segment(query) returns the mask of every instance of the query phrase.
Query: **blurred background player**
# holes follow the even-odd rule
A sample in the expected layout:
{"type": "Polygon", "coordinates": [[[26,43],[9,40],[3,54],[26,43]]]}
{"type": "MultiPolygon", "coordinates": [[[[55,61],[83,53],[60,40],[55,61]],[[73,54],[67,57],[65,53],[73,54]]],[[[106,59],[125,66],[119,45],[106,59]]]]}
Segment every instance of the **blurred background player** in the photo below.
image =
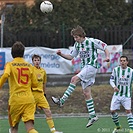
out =
{"type": "Polygon", "coordinates": [[[130,130],[130,133],[133,133],[133,116],[131,110],[131,89],[133,78],[133,69],[127,66],[128,64],[128,58],[125,56],[121,56],[120,59],[120,66],[115,67],[112,72],[110,80],[110,84],[113,88],[114,90],[114,94],[112,98],[110,110],[111,110],[112,118],[113,122],[115,123],[116,127],[113,131],[112,133],[117,133],[120,128],[121,130],[121,126],[119,122],[119,117],[116,111],[116,110],[120,109],[120,105],[122,105],[125,109],[127,116],[127,118],[130,130]]]}
{"type": "Polygon", "coordinates": [[[106,58],[104,61],[109,62],[109,53],[107,49],[107,44],[98,39],[90,38],[86,37],[86,34],[84,30],[81,26],[77,26],[77,27],[72,29],[71,31],[71,35],[72,35],[75,41],[73,49],[70,53],[71,54],[64,54],[59,50],[58,49],[57,54],[66,59],[71,60],[75,57],[79,56],[81,60],[81,64],[82,70],[76,75],[71,78],[71,80],[70,84],[64,94],[61,98],[58,98],[52,97],[53,102],[61,106],[63,105],[70,95],[75,89],[77,83],[81,81],[81,84],[83,89],[83,93],[85,97],[87,107],[89,115],[89,121],[86,126],[86,127],[90,127],[94,122],[98,120],[98,116],[97,118],[94,108],[94,106],[93,99],[91,95],[91,88],[93,84],[94,84],[98,66],[97,59],[98,58],[97,49],[99,49],[105,52],[106,58]]]}
{"type": "Polygon", "coordinates": [[[28,133],[38,133],[34,128],[33,123],[34,119],[35,107],[35,103],[33,95],[31,89],[31,87],[36,87],[37,85],[37,80],[36,76],[33,72],[33,68],[32,65],[25,61],[23,58],[25,48],[23,44],[21,42],[18,42],[14,43],[11,49],[11,53],[13,58],[15,58],[12,61],[7,63],[4,70],[4,74],[2,76],[0,80],[0,89],[6,81],[8,79],[9,86],[10,90],[9,95],[10,93],[9,100],[9,106],[8,110],[9,120],[10,126],[9,133],[18,133],[18,126],[21,118],[25,125],[26,129],[28,133]]]}
{"type": "Polygon", "coordinates": [[[32,88],[32,91],[35,99],[35,103],[37,107],[43,110],[46,116],[46,120],[51,132],[52,133],[62,133],[64,132],[56,131],[52,117],[52,116],[51,112],[50,107],[47,100],[45,96],[46,96],[46,92],[45,94],[46,88],[47,78],[46,71],[42,68],[40,66],[41,60],[41,56],[34,54],[32,57],[32,61],[34,66],[33,68],[38,80],[38,86],[36,88],[32,88]]]}

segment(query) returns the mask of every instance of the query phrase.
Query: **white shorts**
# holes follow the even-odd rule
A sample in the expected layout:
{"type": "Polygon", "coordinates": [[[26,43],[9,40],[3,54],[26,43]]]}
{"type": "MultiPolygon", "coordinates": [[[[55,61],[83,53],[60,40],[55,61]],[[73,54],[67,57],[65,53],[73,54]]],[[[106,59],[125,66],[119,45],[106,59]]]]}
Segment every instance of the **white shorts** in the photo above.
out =
{"type": "Polygon", "coordinates": [[[81,80],[81,84],[83,89],[84,89],[89,86],[92,86],[94,84],[97,71],[97,68],[94,67],[90,65],[88,65],[84,67],[77,75],[81,80]]]}
{"type": "Polygon", "coordinates": [[[111,103],[110,110],[119,110],[120,109],[120,105],[121,105],[127,110],[131,110],[131,98],[130,97],[120,96],[113,95],[111,103]]]}

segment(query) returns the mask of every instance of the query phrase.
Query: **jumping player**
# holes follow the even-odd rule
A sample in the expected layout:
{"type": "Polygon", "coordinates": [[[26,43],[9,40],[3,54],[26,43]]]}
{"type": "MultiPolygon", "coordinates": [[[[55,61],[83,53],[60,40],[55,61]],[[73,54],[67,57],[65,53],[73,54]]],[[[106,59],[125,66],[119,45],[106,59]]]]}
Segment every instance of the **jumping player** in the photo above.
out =
{"type": "Polygon", "coordinates": [[[64,95],[60,98],[51,97],[54,103],[60,105],[58,106],[62,106],[71,94],[75,89],[78,82],[81,82],[82,87],[84,96],[85,96],[86,103],[89,115],[89,121],[86,126],[86,127],[90,127],[94,122],[98,120],[98,116],[97,118],[94,108],[94,106],[93,99],[91,95],[91,88],[93,84],[94,84],[98,66],[97,60],[98,56],[97,49],[99,49],[105,52],[106,58],[104,61],[109,62],[109,53],[107,49],[107,44],[98,39],[90,38],[86,37],[86,33],[85,32],[81,26],[77,26],[77,27],[72,29],[71,31],[71,35],[72,35],[75,41],[73,49],[70,53],[71,54],[63,54],[59,49],[57,52],[58,55],[66,59],[71,60],[79,55],[80,59],[81,57],[81,62],[82,70],[76,75],[71,78],[71,81],[67,89],[64,93],[64,95]]]}

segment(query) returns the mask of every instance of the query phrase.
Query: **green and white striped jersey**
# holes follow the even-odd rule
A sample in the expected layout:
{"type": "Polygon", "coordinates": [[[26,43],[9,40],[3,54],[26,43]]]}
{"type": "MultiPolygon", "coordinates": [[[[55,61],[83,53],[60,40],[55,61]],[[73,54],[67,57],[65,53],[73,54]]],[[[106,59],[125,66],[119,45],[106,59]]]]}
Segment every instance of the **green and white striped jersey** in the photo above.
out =
{"type": "Polygon", "coordinates": [[[99,49],[103,51],[106,49],[107,46],[108,45],[100,40],[92,38],[87,38],[86,36],[84,42],[81,43],[75,42],[73,49],[70,53],[71,56],[73,57],[77,57],[79,54],[79,56],[81,60],[81,68],[82,68],[86,65],[91,65],[96,68],[98,68],[98,61],[97,63],[98,56],[97,49],[99,49]]]}
{"type": "Polygon", "coordinates": [[[114,89],[115,85],[119,90],[119,92],[114,92],[114,95],[124,96],[123,95],[126,97],[131,97],[132,82],[133,80],[133,69],[129,67],[125,68],[127,69],[122,69],[121,66],[117,66],[119,67],[115,67],[112,72],[110,80],[110,84],[114,89]]]}

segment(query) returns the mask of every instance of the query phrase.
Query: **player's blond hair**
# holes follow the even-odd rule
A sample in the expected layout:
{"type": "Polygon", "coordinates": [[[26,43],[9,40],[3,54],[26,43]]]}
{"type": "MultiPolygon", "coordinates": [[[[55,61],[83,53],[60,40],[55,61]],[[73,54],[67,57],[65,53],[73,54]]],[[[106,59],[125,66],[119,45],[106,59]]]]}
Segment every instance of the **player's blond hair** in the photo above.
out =
{"type": "Polygon", "coordinates": [[[71,35],[73,36],[77,35],[75,36],[85,37],[86,35],[85,31],[84,30],[81,26],[78,25],[78,26],[72,29],[71,31],[71,35]]]}

